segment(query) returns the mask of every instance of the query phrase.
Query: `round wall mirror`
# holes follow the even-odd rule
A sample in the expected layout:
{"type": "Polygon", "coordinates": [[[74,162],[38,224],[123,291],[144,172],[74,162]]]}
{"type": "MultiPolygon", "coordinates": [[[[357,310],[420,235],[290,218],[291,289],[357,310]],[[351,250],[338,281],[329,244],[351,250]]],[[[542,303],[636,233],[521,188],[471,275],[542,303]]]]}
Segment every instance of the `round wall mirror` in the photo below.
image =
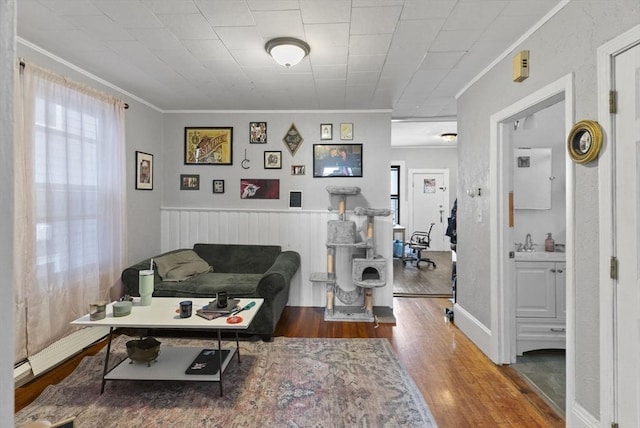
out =
{"type": "Polygon", "coordinates": [[[602,129],[597,122],[589,120],[583,120],[575,124],[572,128],[567,141],[567,146],[569,154],[575,163],[587,163],[596,159],[602,147],[603,137],[602,129]]]}

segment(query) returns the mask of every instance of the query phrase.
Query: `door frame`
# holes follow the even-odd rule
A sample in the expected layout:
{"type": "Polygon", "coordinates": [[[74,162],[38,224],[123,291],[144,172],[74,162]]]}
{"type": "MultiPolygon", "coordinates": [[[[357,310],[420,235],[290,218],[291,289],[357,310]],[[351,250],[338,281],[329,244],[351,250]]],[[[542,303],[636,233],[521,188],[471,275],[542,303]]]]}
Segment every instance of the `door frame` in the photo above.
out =
{"type": "Polygon", "coordinates": [[[617,248],[615,242],[615,225],[613,213],[615,205],[614,192],[605,189],[614,190],[615,136],[615,118],[609,111],[609,90],[614,87],[613,65],[615,56],[640,43],[640,24],[599,47],[597,51],[597,71],[598,121],[603,129],[606,140],[598,161],[599,213],[599,239],[600,256],[599,260],[600,308],[600,421],[615,421],[617,417],[616,387],[614,373],[617,369],[614,351],[615,343],[613,335],[616,314],[614,309],[615,295],[614,281],[609,277],[610,257],[617,255],[617,248]]]}
{"type": "MultiPolygon", "coordinates": [[[[490,141],[495,141],[490,150],[490,194],[490,241],[491,325],[489,355],[493,361],[499,364],[510,364],[515,362],[515,293],[512,286],[515,275],[515,261],[508,256],[513,249],[513,229],[509,227],[509,193],[513,187],[511,164],[512,142],[506,131],[506,126],[512,126],[514,120],[528,115],[564,100],[565,104],[565,135],[568,135],[574,120],[574,74],[568,74],[491,116],[490,121],[490,141]]],[[[575,394],[575,386],[572,374],[574,370],[574,342],[575,332],[574,319],[575,305],[573,291],[575,289],[573,252],[574,230],[572,219],[574,215],[574,169],[567,155],[566,160],[566,260],[567,265],[566,286],[567,321],[566,340],[567,364],[567,403],[571,403],[575,394]]]]}
{"type": "MultiPolygon", "coordinates": [[[[445,197],[444,206],[443,206],[445,218],[448,218],[450,211],[450,169],[448,168],[440,169],[431,168],[427,169],[409,169],[407,176],[407,193],[409,197],[409,203],[408,207],[411,213],[407,218],[408,227],[407,230],[409,232],[408,237],[414,230],[429,230],[427,225],[421,229],[416,229],[416,225],[413,224],[414,196],[413,186],[414,182],[414,175],[421,174],[443,174],[444,178],[444,186],[446,187],[447,197],[445,197]],[[411,183],[412,188],[408,190],[408,184],[411,183]]],[[[446,232],[446,227],[444,229],[446,232]]]]}

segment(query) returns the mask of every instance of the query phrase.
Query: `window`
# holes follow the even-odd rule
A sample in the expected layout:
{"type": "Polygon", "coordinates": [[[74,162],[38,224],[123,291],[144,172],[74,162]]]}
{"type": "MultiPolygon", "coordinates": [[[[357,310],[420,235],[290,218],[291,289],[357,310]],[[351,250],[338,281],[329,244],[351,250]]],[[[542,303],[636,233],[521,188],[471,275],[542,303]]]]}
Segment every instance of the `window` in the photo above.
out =
{"type": "Polygon", "coordinates": [[[391,187],[390,187],[392,219],[394,225],[400,223],[400,166],[394,165],[391,166],[390,183],[391,187]]]}

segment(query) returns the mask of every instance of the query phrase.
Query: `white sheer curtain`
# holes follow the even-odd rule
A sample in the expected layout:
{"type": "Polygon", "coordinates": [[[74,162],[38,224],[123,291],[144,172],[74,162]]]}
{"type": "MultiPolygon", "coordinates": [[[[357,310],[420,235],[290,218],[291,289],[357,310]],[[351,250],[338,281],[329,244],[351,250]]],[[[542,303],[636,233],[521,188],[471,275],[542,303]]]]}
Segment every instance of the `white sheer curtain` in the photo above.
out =
{"type": "Polygon", "coordinates": [[[109,298],[110,288],[119,286],[119,278],[126,261],[126,214],[124,105],[122,101],[33,65],[27,64],[21,70],[16,86],[16,106],[15,243],[16,262],[14,283],[16,303],[16,362],[39,351],[74,330],[68,322],[88,312],[88,302],[109,298]]]}

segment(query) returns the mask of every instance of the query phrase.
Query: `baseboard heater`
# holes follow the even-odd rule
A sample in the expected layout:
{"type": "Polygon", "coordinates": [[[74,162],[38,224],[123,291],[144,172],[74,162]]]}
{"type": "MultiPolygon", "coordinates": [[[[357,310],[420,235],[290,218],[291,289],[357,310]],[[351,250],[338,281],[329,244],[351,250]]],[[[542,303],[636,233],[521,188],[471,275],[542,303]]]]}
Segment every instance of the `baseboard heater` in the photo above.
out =
{"type": "Polygon", "coordinates": [[[91,327],[79,330],[55,342],[39,352],[29,357],[26,362],[14,368],[14,383],[30,375],[37,376],[49,370],[109,334],[109,327],[91,327]]]}

